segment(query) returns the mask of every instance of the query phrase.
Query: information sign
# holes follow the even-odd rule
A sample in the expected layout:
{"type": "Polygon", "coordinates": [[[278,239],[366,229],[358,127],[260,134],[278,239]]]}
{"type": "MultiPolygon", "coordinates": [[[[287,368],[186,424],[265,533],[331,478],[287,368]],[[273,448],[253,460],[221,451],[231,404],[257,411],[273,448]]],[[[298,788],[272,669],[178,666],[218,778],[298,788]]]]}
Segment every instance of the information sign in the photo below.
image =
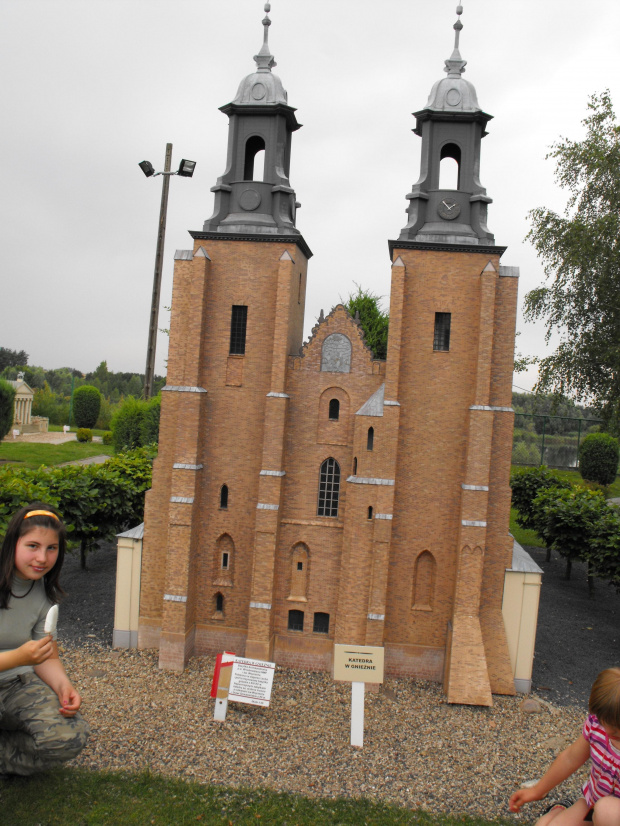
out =
{"type": "Polygon", "coordinates": [[[370,683],[382,683],[384,674],[384,647],[335,644],[334,650],[334,679],[339,681],[370,683]]]}
{"type": "Polygon", "coordinates": [[[269,707],[275,667],[275,663],[268,662],[246,658],[235,657],[233,665],[228,696],[229,701],[245,703],[265,707],[269,707]]]}

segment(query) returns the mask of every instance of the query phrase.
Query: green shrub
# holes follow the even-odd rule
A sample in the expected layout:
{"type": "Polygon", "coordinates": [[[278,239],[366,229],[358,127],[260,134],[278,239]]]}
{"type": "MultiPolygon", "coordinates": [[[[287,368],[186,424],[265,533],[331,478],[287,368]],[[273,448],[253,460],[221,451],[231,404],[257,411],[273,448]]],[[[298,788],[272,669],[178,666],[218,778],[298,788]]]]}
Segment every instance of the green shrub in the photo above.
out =
{"type": "Polygon", "coordinates": [[[13,423],[14,415],[14,401],[16,392],[15,388],[6,381],[0,379],[0,441],[8,434],[13,423]]]}
{"type": "Polygon", "coordinates": [[[102,442],[104,445],[108,445],[112,444],[113,440],[113,435],[111,431],[108,431],[103,434],[102,438],[102,442]]]}
{"type": "Polygon", "coordinates": [[[159,423],[161,403],[161,396],[154,397],[148,401],[139,400],[129,396],[121,404],[112,417],[111,426],[114,446],[117,451],[129,450],[151,444],[157,444],[159,436],[159,423]]]}
{"type": "Polygon", "coordinates": [[[544,537],[536,527],[537,517],[534,513],[533,502],[542,491],[552,489],[568,489],[572,487],[570,483],[565,481],[557,474],[544,466],[532,468],[520,468],[512,473],[510,483],[512,490],[512,503],[518,512],[516,519],[518,525],[525,529],[535,530],[544,540],[544,537]]]}
{"type": "Polygon", "coordinates": [[[605,486],[610,485],[616,477],[620,455],[620,447],[617,439],[605,433],[592,433],[585,438],[581,444],[579,452],[579,469],[582,479],[605,486]]]}
{"type": "Polygon", "coordinates": [[[98,389],[89,385],[83,385],[75,390],[73,397],[73,413],[76,424],[78,428],[92,428],[96,425],[101,406],[101,395],[98,389]]]}
{"type": "Polygon", "coordinates": [[[76,435],[78,442],[92,442],[93,435],[91,430],[88,428],[81,427],[83,428],[78,428],[76,435]]]}

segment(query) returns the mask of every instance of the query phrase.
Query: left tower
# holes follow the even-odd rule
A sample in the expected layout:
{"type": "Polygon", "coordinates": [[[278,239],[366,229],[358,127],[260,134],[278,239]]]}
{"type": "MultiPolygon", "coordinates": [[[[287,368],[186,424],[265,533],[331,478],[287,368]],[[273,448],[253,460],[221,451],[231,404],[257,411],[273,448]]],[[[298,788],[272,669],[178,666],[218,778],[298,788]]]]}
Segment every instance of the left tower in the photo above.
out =
{"type": "Polygon", "coordinates": [[[276,64],[268,43],[270,20],[266,13],[262,48],[254,58],[257,69],[242,80],[235,99],[221,108],[230,120],[226,169],[214,187],[215,211],[199,231],[192,232],[193,249],[176,251],[175,260],[167,384],[162,395],[159,454],[154,467],[153,487],[147,495],[140,603],[139,647],[159,647],[161,667],[181,670],[192,653],[213,653],[227,648],[256,656],[267,655],[272,634],[269,598],[272,586],[282,479],[282,458],[288,403],[285,382],[287,358],[302,346],[307,263],[312,254],[296,226],[297,199],[289,181],[292,135],[300,127],[279,78],[271,70],[276,64]]]}

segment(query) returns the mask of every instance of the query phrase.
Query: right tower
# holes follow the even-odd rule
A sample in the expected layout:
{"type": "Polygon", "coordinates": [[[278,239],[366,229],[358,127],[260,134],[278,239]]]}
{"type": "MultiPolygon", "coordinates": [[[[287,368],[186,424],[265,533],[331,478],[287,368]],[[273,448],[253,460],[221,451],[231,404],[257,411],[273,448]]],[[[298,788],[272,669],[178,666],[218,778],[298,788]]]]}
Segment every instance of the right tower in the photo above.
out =
{"type": "Polygon", "coordinates": [[[513,540],[509,533],[510,490],[509,483],[513,420],[511,398],[518,269],[499,265],[505,247],[497,247],[487,225],[487,206],[491,201],[479,179],[481,144],[490,116],[479,107],[474,86],[462,77],[466,64],[459,52],[462,7],[458,5],[454,51],[444,66],[448,76],[434,84],[426,107],[416,113],[416,133],[422,139],[421,174],[409,195],[408,220],[397,241],[389,241],[392,264],[390,324],[385,393],[386,414],[397,417],[395,496],[384,632],[387,659],[394,670],[420,677],[443,678],[449,702],[491,705],[491,693],[514,694],[514,685],[501,609],[505,570],[511,567],[513,540]],[[444,169],[447,163],[453,167],[453,179],[446,185],[444,169]]]}

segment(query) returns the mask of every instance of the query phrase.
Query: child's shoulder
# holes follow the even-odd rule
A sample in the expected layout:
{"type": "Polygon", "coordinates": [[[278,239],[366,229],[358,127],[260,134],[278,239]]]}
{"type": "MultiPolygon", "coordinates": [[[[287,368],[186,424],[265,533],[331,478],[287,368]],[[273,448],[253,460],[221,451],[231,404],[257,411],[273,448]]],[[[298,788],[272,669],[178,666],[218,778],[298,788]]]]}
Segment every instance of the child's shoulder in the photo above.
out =
{"type": "Polygon", "coordinates": [[[583,729],[583,736],[589,741],[594,737],[601,737],[605,738],[605,732],[598,718],[595,714],[589,713],[586,718],[583,729]]]}

